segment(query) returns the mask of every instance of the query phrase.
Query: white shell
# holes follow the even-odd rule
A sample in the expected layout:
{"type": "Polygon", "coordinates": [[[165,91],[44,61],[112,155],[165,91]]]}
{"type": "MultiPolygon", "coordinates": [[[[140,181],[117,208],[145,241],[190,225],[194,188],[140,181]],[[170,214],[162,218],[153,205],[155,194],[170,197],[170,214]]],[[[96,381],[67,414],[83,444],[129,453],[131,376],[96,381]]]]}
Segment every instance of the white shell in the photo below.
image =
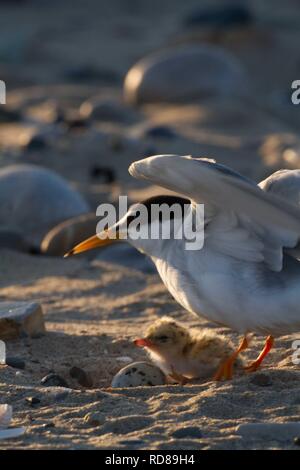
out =
{"type": "Polygon", "coordinates": [[[13,438],[18,437],[24,434],[26,430],[26,428],[24,427],[20,427],[18,428],[13,428],[0,430],[0,440],[3,439],[13,438]]]}
{"type": "Polygon", "coordinates": [[[132,387],[145,386],[149,386],[162,385],[166,383],[166,379],[163,373],[159,368],[154,365],[150,363],[144,362],[134,362],[121,369],[115,376],[112,381],[112,387],[115,388],[132,387]]]}
{"type": "Polygon", "coordinates": [[[2,363],[2,365],[6,363],[6,346],[4,341],[0,340],[0,366],[2,363]]]}
{"type": "Polygon", "coordinates": [[[3,428],[8,427],[12,419],[12,406],[11,406],[7,404],[2,404],[4,405],[0,405],[0,428],[3,428]]]}

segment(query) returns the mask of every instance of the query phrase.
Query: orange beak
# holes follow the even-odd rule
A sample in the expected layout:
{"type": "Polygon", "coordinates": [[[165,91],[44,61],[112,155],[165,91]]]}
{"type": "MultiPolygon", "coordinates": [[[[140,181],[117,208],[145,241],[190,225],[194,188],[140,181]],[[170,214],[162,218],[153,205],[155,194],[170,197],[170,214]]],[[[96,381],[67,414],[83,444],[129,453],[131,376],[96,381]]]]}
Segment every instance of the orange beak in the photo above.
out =
{"type": "Polygon", "coordinates": [[[140,347],[149,347],[149,348],[153,346],[153,344],[149,339],[145,338],[140,338],[142,339],[138,339],[134,340],[134,342],[135,346],[140,347]]]}
{"type": "Polygon", "coordinates": [[[103,247],[108,245],[120,239],[119,238],[118,233],[114,234],[110,239],[110,234],[109,230],[107,230],[99,235],[103,235],[103,238],[99,238],[97,234],[85,240],[74,247],[68,252],[64,255],[64,257],[68,257],[77,254],[93,249],[103,247]],[[104,234],[106,234],[106,238],[104,238],[104,234]]]}

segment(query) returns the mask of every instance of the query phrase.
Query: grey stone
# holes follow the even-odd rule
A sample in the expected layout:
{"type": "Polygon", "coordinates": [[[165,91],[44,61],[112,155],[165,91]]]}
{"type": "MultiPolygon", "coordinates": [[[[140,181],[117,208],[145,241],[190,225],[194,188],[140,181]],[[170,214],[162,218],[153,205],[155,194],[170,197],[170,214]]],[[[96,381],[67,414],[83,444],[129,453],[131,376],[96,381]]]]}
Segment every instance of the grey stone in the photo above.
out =
{"type": "Polygon", "coordinates": [[[244,27],[252,24],[254,20],[252,12],[244,5],[238,5],[236,2],[231,5],[222,5],[202,7],[195,9],[189,13],[184,23],[186,27],[214,28],[218,29],[222,28],[227,29],[235,27],[244,27]]]}
{"type": "Polygon", "coordinates": [[[229,53],[215,46],[209,45],[191,45],[156,53],[141,60],[130,69],[125,79],[124,88],[124,94],[126,101],[132,104],[138,104],[156,102],[189,102],[210,96],[220,96],[245,95],[247,85],[246,74],[236,58],[229,53]]]}
{"type": "Polygon", "coordinates": [[[6,358],[6,365],[7,365],[14,368],[19,369],[25,369],[25,361],[20,358],[16,357],[8,356],[6,358]]]}
{"type": "MultiPolygon", "coordinates": [[[[47,401],[50,403],[54,403],[62,401],[69,397],[69,396],[73,391],[73,390],[69,388],[62,385],[47,385],[45,389],[45,401],[47,401]]],[[[63,378],[61,383],[66,383],[63,378]]]]}
{"type": "Polygon", "coordinates": [[[47,375],[41,379],[41,384],[47,387],[61,387],[68,388],[68,384],[67,383],[62,377],[57,374],[53,373],[47,375]]]}
{"type": "Polygon", "coordinates": [[[201,430],[197,427],[195,426],[186,426],[176,430],[172,433],[172,437],[177,438],[203,438],[201,430]]]}
{"type": "Polygon", "coordinates": [[[240,435],[244,438],[261,439],[265,439],[282,441],[286,441],[294,438],[300,435],[300,422],[274,423],[252,423],[242,424],[237,427],[236,433],[240,435]]]}
{"type": "Polygon", "coordinates": [[[82,197],[68,185],[66,181],[58,175],[51,171],[34,165],[19,164],[5,167],[0,170],[0,196],[1,200],[0,213],[0,225],[4,225],[8,229],[20,232],[31,242],[41,239],[47,231],[59,223],[69,218],[88,212],[88,206],[82,197]]]}
{"type": "Polygon", "coordinates": [[[71,377],[76,379],[80,385],[87,388],[91,388],[93,386],[93,382],[89,374],[86,372],[81,368],[79,367],[75,366],[71,368],[69,372],[71,377]]]}
{"type": "Polygon", "coordinates": [[[0,230],[0,248],[8,249],[21,252],[25,252],[29,253],[31,248],[30,246],[25,240],[21,232],[13,230],[6,229],[5,227],[1,227],[0,230]]]}
{"type": "Polygon", "coordinates": [[[41,305],[33,302],[0,302],[0,339],[4,340],[16,338],[23,336],[27,336],[34,337],[44,333],[45,329],[44,319],[41,305]]]}
{"type": "Polygon", "coordinates": [[[86,101],[81,105],[80,109],[80,113],[83,118],[106,122],[111,122],[129,124],[137,122],[139,118],[138,114],[134,110],[124,106],[116,100],[111,98],[95,98],[86,101]]]}
{"type": "Polygon", "coordinates": [[[144,362],[135,362],[123,368],[115,375],[112,381],[112,387],[115,388],[132,387],[145,386],[149,386],[162,385],[166,383],[166,379],[163,373],[159,368],[154,365],[150,363],[144,362]]]}
{"type": "Polygon", "coordinates": [[[272,385],[272,381],[270,377],[267,374],[263,373],[258,373],[251,377],[250,382],[255,385],[263,387],[270,386],[272,385]]]}
{"type": "Polygon", "coordinates": [[[41,400],[37,397],[33,396],[29,397],[25,397],[27,398],[25,399],[28,405],[30,405],[32,407],[36,405],[40,404],[41,400]]]}

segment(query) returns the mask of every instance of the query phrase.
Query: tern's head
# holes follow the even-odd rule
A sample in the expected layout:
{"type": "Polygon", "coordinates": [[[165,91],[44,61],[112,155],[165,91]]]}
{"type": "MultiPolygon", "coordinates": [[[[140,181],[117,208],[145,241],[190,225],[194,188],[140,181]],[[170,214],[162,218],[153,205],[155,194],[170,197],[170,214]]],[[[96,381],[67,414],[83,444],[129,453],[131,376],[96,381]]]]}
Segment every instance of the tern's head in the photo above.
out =
{"type": "Polygon", "coordinates": [[[190,338],[190,335],[187,329],[182,326],[169,317],[164,317],[158,320],[148,328],[144,337],[134,341],[134,344],[139,347],[144,347],[162,356],[169,355],[179,355],[190,338]]]}
{"type": "Polygon", "coordinates": [[[174,195],[163,195],[152,197],[138,203],[132,205],[127,212],[118,222],[99,232],[95,235],[75,246],[66,256],[80,253],[95,248],[102,247],[117,241],[127,241],[138,249],[151,256],[157,255],[167,240],[174,238],[174,232],[182,225],[183,219],[189,210],[190,204],[190,200],[174,195]]]}

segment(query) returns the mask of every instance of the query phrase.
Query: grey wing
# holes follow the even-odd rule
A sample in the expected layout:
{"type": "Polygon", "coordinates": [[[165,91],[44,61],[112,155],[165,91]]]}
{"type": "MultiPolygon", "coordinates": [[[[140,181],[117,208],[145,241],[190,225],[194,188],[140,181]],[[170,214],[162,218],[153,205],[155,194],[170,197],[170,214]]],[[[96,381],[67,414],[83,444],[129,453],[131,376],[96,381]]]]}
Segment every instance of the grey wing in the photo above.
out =
{"type": "Polygon", "coordinates": [[[220,252],[244,261],[263,262],[271,269],[279,272],[282,268],[283,253],[285,248],[295,248],[300,240],[300,210],[281,196],[258,186],[228,168],[208,160],[196,159],[190,157],[174,155],[161,155],[147,158],[133,163],[129,170],[132,176],[150,181],[163,187],[184,195],[196,203],[205,203],[205,214],[209,208],[210,219],[205,231],[205,242],[220,252]]]}
{"type": "MultiPolygon", "coordinates": [[[[300,170],[288,170],[284,169],[276,172],[271,175],[263,181],[259,183],[259,186],[265,191],[276,195],[284,199],[291,204],[299,208],[300,208],[300,170]]],[[[295,247],[296,248],[284,250],[289,254],[298,259],[300,258],[300,243],[295,247]]]]}

